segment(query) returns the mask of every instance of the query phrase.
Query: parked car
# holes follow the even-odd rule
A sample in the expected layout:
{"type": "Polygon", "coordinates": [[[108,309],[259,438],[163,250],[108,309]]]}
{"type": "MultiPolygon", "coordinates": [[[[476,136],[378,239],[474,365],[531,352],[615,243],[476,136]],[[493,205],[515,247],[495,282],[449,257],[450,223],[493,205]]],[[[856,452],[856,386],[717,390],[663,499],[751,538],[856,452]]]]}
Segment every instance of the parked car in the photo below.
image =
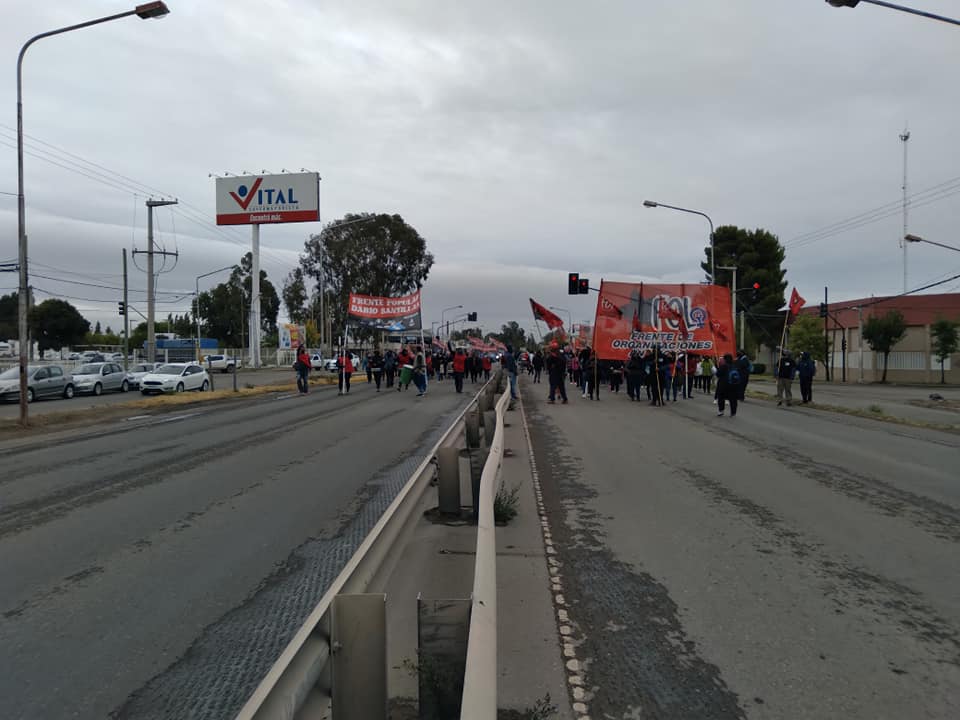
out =
{"type": "Polygon", "coordinates": [[[115,352],[117,353],[111,353],[106,355],[105,358],[106,361],[122,363],[124,359],[123,353],[115,352]]]}
{"type": "MultiPolygon", "coordinates": [[[[46,365],[42,366],[27,366],[27,401],[32,403],[34,399],[44,397],[62,397],[70,400],[75,394],[74,384],[71,374],[58,365],[46,365]]],[[[13,367],[0,374],[0,400],[6,401],[19,400],[19,367],[13,367]]]]}
{"type": "Polygon", "coordinates": [[[99,362],[97,363],[85,363],[74,369],[73,374],[74,387],[77,393],[89,393],[95,395],[99,395],[108,390],[117,390],[121,392],[126,392],[130,385],[126,373],[119,364],[111,362],[99,362]]]}
{"type": "Polygon", "coordinates": [[[163,364],[155,361],[154,363],[141,363],[131,366],[127,374],[127,378],[131,389],[139,389],[140,383],[143,377],[152,372],[163,364]]]}
{"type": "Polygon", "coordinates": [[[205,356],[204,367],[210,370],[218,370],[222,373],[234,372],[240,365],[239,360],[231,356],[218,354],[205,356]]]}
{"type": "Polygon", "coordinates": [[[162,365],[153,372],[146,375],[140,380],[140,388],[143,395],[180,392],[187,390],[194,390],[207,391],[210,387],[210,380],[206,370],[196,363],[172,363],[162,365]]]}
{"type": "Polygon", "coordinates": [[[325,369],[325,364],[320,353],[313,353],[311,356],[311,368],[315,370],[321,369],[325,369]]]}
{"type": "MultiPolygon", "coordinates": [[[[336,355],[323,361],[323,368],[328,371],[333,372],[337,372],[337,362],[338,356],[336,355]]],[[[360,371],[360,365],[361,361],[359,356],[355,353],[350,353],[351,358],[355,373],[360,371]]]]}
{"type": "Polygon", "coordinates": [[[80,353],[74,352],[73,352],[68,355],[67,360],[70,361],[80,361],[81,357],[80,353]]]}
{"type": "Polygon", "coordinates": [[[95,351],[86,351],[81,353],[78,359],[79,363],[88,363],[105,362],[106,360],[103,354],[95,351]]]}

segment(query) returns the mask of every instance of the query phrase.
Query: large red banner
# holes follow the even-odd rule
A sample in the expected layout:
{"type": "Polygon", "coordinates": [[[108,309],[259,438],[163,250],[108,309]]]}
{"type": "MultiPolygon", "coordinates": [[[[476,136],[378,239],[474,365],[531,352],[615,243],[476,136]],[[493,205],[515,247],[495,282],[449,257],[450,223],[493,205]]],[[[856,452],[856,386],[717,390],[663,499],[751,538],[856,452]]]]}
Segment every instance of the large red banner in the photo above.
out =
{"type": "Polygon", "coordinates": [[[730,290],[723,286],[691,284],[660,284],[601,282],[594,327],[594,349],[600,359],[625,360],[632,350],[644,351],[659,346],[661,351],[687,352],[698,355],[713,356],[736,352],[730,290]]]}
{"type": "Polygon", "coordinates": [[[353,323],[373,329],[396,331],[422,329],[420,290],[415,292],[401,297],[386,297],[362,295],[351,293],[349,297],[348,315],[353,323]]]}

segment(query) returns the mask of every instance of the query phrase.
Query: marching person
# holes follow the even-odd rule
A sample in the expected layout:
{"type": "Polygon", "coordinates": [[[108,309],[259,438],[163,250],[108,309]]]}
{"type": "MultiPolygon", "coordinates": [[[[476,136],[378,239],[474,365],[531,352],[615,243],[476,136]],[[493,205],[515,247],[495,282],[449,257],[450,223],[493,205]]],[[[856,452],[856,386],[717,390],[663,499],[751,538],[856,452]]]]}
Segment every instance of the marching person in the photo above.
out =
{"type": "Polygon", "coordinates": [[[387,388],[393,387],[395,376],[397,369],[397,356],[393,350],[388,350],[385,355],[383,364],[387,388]]]}
{"type": "Polygon", "coordinates": [[[298,346],[296,361],[294,365],[297,375],[297,386],[300,394],[308,394],[309,384],[308,378],[311,367],[310,356],[302,344],[298,346]]]}
{"type": "Polygon", "coordinates": [[[643,361],[638,351],[632,349],[628,358],[625,370],[626,376],[627,393],[631,401],[640,401],[640,390],[643,385],[643,361]]]}
{"type": "Polygon", "coordinates": [[[738,400],[742,402],[745,398],[746,390],[752,368],[752,363],[743,349],[740,349],[735,362],[741,377],[741,382],[738,391],[738,400]]]}
{"type": "Polygon", "coordinates": [[[420,348],[417,348],[413,364],[413,381],[418,390],[417,397],[422,397],[427,391],[427,368],[423,352],[420,348]]]}
{"type": "Polygon", "coordinates": [[[376,387],[376,392],[380,392],[381,388],[381,383],[384,367],[384,359],[379,350],[375,350],[368,363],[368,369],[372,374],[376,387]]]}
{"type": "Polygon", "coordinates": [[[735,416],[737,412],[739,393],[739,385],[743,383],[732,354],[728,353],[723,356],[722,362],[716,367],[718,416],[724,416],[725,404],[729,400],[731,418],[735,416]]]}
{"type": "Polygon", "coordinates": [[[350,381],[354,368],[351,357],[345,350],[338,358],[337,362],[338,370],[338,384],[339,390],[338,395],[348,394],[350,390],[350,381]]]}
{"type": "Polygon", "coordinates": [[[452,362],[455,390],[458,393],[463,393],[463,388],[464,376],[466,365],[466,357],[463,348],[457,348],[453,350],[451,345],[451,350],[453,353],[452,362]]]}
{"type": "Polygon", "coordinates": [[[709,357],[704,357],[702,364],[701,388],[704,393],[709,394],[712,392],[713,379],[715,372],[714,361],[709,357]]]}
{"type": "Polygon", "coordinates": [[[518,371],[517,364],[511,345],[506,345],[506,351],[502,357],[501,364],[502,368],[507,372],[509,380],[511,395],[512,400],[518,399],[517,388],[517,375],[518,371]]]}
{"type": "Polygon", "coordinates": [[[540,377],[544,366],[544,360],[543,353],[538,349],[533,356],[532,365],[534,373],[533,383],[541,383],[540,377]]]}
{"type": "Polygon", "coordinates": [[[489,354],[484,354],[482,358],[482,368],[485,381],[486,380],[490,380],[491,376],[492,366],[492,361],[489,354]]]}
{"type": "Polygon", "coordinates": [[[793,359],[791,351],[784,349],[782,353],[780,360],[776,369],[777,381],[777,405],[781,406],[785,400],[788,407],[792,406],[792,394],[791,390],[792,384],[796,371],[796,365],[793,359]]]}
{"type": "Polygon", "coordinates": [[[800,361],[797,365],[797,373],[799,378],[802,401],[802,405],[812,402],[812,382],[816,372],[816,363],[811,357],[809,352],[802,352],[800,361]]]}
{"type": "Polygon", "coordinates": [[[545,366],[548,374],[549,392],[548,403],[553,404],[555,402],[557,392],[562,399],[562,404],[567,404],[568,400],[565,388],[566,365],[564,356],[559,351],[559,347],[557,343],[553,342],[550,347],[550,351],[545,361],[545,366]]]}

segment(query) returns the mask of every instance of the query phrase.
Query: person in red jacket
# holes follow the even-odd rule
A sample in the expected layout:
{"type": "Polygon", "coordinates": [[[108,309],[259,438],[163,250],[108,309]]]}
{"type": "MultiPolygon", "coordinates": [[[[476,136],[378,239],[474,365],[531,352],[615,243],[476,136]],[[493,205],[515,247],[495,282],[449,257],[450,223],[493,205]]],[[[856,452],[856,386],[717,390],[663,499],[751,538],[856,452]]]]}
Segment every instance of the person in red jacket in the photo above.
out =
{"type": "Polygon", "coordinates": [[[454,352],[452,361],[453,367],[453,371],[456,393],[463,393],[463,384],[467,358],[463,348],[457,348],[454,352]]]}
{"type": "Polygon", "coordinates": [[[309,386],[308,378],[311,367],[311,362],[309,354],[303,345],[299,345],[297,352],[295,367],[297,374],[297,383],[299,394],[307,394],[309,386]]]}
{"type": "Polygon", "coordinates": [[[482,368],[484,375],[484,379],[489,380],[491,376],[492,362],[490,357],[488,354],[484,354],[482,360],[482,368]]]}
{"type": "Polygon", "coordinates": [[[339,372],[339,381],[338,383],[339,389],[338,395],[348,394],[350,390],[350,379],[354,369],[351,356],[348,353],[344,352],[338,356],[337,364],[339,372]]]}

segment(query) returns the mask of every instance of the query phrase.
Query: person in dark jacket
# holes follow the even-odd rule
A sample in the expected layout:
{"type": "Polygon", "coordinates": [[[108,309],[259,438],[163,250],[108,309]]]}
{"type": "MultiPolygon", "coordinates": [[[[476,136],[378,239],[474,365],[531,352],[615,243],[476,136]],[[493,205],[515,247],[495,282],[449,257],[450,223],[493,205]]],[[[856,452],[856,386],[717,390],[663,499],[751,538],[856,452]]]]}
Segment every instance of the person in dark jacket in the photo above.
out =
{"type": "Polygon", "coordinates": [[[741,380],[738,389],[738,401],[744,401],[746,389],[749,380],[752,364],[749,358],[743,349],[739,349],[737,357],[735,361],[741,380]]]}
{"type": "Polygon", "coordinates": [[[739,386],[741,382],[738,369],[732,354],[728,353],[723,356],[721,363],[716,368],[718,416],[724,416],[725,404],[729,400],[730,410],[730,417],[734,417],[737,413],[739,394],[739,386]]]}
{"type": "Polygon", "coordinates": [[[540,377],[544,366],[544,360],[543,353],[538,349],[533,356],[532,363],[534,376],[533,383],[541,383],[540,377]]]}
{"type": "Polygon", "coordinates": [[[777,381],[777,405],[780,406],[785,400],[788,407],[792,405],[792,383],[796,373],[796,364],[790,350],[783,350],[781,357],[776,369],[777,381]]]}
{"type": "Polygon", "coordinates": [[[797,365],[797,374],[799,379],[802,401],[803,404],[812,402],[812,382],[816,372],[816,363],[810,356],[809,352],[802,352],[800,361],[797,365]]]}
{"type": "Polygon", "coordinates": [[[297,386],[300,394],[308,394],[309,382],[308,378],[311,367],[311,362],[309,354],[303,345],[300,345],[297,350],[297,355],[295,365],[297,376],[297,386]]]}
{"type": "Polygon", "coordinates": [[[389,388],[393,387],[398,364],[397,355],[393,350],[388,350],[385,355],[383,365],[386,383],[386,387],[389,388]]]}
{"type": "Polygon", "coordinates": [[[376,391],[380,393],[381,387],[381,383],[384,367],[384,359],[379,350],[376,350],[368,361],[368,369],[371,373],[376,386],[376,391]]]}
{"type": "Polygon", "coordinates": [[[631,401],[640,401],[640,391],[643,384],[643,360],[638,352],[635,350],[630,352],[625,368],[626,376],[627,393],[631,401]]]}
{"type": "Polygon", "coordinates": [[[545,362],[550,390],[548,399],[548,403],[555,403],[556,395],[558,392],[562,400],[562,404],[567,404],[568,400],[565,388],[566,362],[564,355],[560,353],[557,343],[553,343],[545,362]]]}

